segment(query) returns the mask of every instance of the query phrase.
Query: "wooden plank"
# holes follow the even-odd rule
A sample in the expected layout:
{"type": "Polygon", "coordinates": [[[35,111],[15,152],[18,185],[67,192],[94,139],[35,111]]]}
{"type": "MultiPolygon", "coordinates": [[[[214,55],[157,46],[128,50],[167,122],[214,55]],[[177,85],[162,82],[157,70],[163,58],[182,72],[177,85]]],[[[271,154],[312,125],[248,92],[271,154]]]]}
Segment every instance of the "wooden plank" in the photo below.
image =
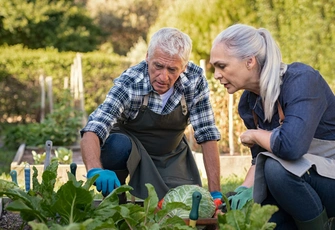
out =
{"type": "MultiPolygon", "coordinates": [[[[217,218],[199,218],[196,223],[197,226],[206,226],[206,230],[210,230],[214,229],[213,230],[218,228],[218,222],[217,218]]],[[[189,219],[184,219],[184,221],[188,226],[189,224],[189,219]]]]}
{"type": "Polygon", "coordinates": [[[11,162],[11,167],[13,167],[19,165],[20,162],[24,153],[25,149],[25,144],[21,144],[19,147],[15,156],[12,163],[11,162]]]}

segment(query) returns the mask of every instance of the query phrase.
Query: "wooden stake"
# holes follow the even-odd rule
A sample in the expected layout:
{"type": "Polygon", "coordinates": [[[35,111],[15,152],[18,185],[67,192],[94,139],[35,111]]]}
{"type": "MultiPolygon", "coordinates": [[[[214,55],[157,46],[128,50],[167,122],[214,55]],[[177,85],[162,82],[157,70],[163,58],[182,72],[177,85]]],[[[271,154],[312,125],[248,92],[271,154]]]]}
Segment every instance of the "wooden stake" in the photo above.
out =
{"type": "Polygon", "coordinates": [[[41,88],[41,113],[40,122],[44,122],[43,121],[45,117],[45,85],[44,76],[42,75],[39,76],[39,81],[41,88]]]}
{"type": "Polygon", "coordinates": [[[53,100],[52,85],[52,78],[53,77],[49,76],[45,79],[48,89],[48,95],[49,103],[50,113],[54,112],[53,111],[53,100]]]}

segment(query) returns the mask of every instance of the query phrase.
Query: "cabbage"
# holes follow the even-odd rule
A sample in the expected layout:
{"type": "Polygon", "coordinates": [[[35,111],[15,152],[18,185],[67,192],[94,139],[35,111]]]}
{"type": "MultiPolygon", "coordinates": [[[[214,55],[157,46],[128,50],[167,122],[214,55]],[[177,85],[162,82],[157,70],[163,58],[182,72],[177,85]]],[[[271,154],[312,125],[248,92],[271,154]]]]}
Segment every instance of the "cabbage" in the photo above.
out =
{"type": "Polygon", "coordinates": [[[199,218],[211,218],[214,214],[216,208],[212,197],[209,191],[199,186],[195,185],[182,185],[175,188],[169,190],[167,194],[165,195],[162,206],[164,209],[168,203],[181,202],[185,204],[189,207],[189,210],[179,209],[175,209],[168,213],[169,217],[177,216],[184,219],[189,218],[189,214],[192,206],[192,198],[193,192],[197,191],[201,193],[202,197],[200,201],[199,210],[199,218]]]}

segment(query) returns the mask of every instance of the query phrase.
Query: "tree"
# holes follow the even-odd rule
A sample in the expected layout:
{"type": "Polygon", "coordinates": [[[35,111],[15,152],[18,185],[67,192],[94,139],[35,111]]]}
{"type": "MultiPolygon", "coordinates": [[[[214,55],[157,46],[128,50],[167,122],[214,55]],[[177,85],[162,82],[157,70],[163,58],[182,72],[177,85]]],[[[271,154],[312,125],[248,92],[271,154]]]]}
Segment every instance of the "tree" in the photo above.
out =
{"type": "Polygon", "coordinates": [[[335,71],[334,67],[335,63],[333,56],[335,52],[335,9],[333,0],[283,0],[279,1],[265,0],[256,0],[257,9],[259,20],[259,25],[268,29],[274,36],[279,45],[283,55],[284,62],[288,63],[297,61],[306,63],[319,70],[324,77],[330,82],[332,78],[334,82],[335,71]]]}
{"type": "Polygon", "coordinates": [[[105,50],[110,49],[110,52],[114,52],[121,55],[125,55],[130,49],[141,37],[146,41],[146,36],[150,26],[154,23],[158,13],[158,9],[162,2],[162,0],[87,0],[87,8],[98,25],[99,25],[103,32],[104,39],[102,42],[102,49],[105,50]]]}
{"type": "Polygon", "coordinates": [[[0,0],[0,45],[6,44],[9,45],[22,44],[26,47],[34,49],[40,48],[51,47],[57,48],[60,51],[78,51],[83,52],[95,50],[97,46],[100,31],[93,23],[85,8],[75,4],[72,0],[0,0]]]}
{"type": "Polygon", "coordinates": [[[256,19],[256,15],[254,9],[254,0],[237,0],[233,1],[213,0],[204,1],[202,0],[176,0],[164,8],[160,8],[159,16],[157,19],[155,24],[150,28],[149,35],[150,36],[161,27],[167,26],[176,27],[189,35],[193,41],[193,55],[192,59],[198,63],[201,59],[206,59],[208,62],[209,54],[213,40],[219,32],[234,23],[241,22],[250,23],[254,23],[256,19]]]}

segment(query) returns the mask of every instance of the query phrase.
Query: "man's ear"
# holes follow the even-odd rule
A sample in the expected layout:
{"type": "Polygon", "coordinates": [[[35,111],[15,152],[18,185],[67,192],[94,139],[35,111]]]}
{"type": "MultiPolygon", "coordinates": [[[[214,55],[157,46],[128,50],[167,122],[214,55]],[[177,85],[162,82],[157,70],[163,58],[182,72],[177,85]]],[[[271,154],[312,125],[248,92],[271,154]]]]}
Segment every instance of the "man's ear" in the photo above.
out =
{"type": "Polygon", "coordinates": [[[146,54],[146,59],[145,57],[147,63],[148,61],[148,51],[146,54]]]}
{"type": "Polygon", "coordinates": [[[182,72],[186,72],[185,71],[187,67],[187,64],[183,67],[182,72]]]}

